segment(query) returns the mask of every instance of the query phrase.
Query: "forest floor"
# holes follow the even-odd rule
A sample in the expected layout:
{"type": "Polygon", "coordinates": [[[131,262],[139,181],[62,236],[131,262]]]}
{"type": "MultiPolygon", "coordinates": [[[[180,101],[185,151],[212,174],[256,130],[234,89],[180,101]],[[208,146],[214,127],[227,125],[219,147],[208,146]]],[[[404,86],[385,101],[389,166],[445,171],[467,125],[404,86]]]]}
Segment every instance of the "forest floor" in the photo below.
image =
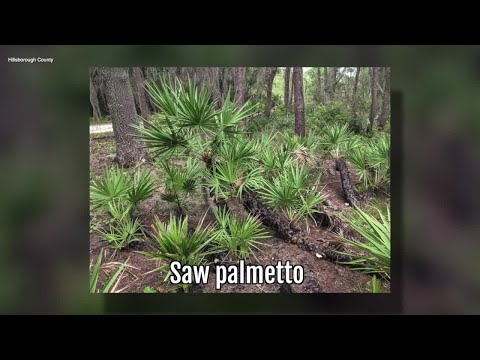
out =
{"type": "MultiPolygon", "coordinates": [[[[298,246],[276,237],[267,227],[272,237],[263,241],[265,244],[257,254],[257,259],[249,262],[249,264],[274,265],[280,260],[284,263],[289,260],[292,265],[301,265],[304,269],[304,280],[302,284],[291,284],[291,291],[297,293],[370,293],[372,286],[372,277],[327,259],[325,255],[305,250],[298,246]]],[[[94,263],[101,251],[105,251],[104,263],[99,281],[100,285],[113,273],[118,265],[128,259],[128,266],[117,288],[125,292],[143,292],[145,287],[149,286],[162,293],[175,291],[174,287],[163,281],[164,275],[154,271],[161,263],[153,261],[137,251],[148,251],[153,248],[148,241],[134,244],[126,250],[114,251],[94,231],[90,231],[90,260],[94,263]]],[[[90,170],[93,176],[100,176],[107,165],[112,166],[115,153],[115,144],[112,134],[102,134],[91,137],[90,150],[90,170]]],[[[193,286],[190,291],[195,292],[213,293],[217,292],[228,293],[274,293],[280,291],[280,284],[270,284],[256,285],[242,284],[232,285],[226,284],[218,291],[215,287],[215,273],[212,266],[208,284],[193,286]]],[[[160,198],[162,190],[160,186],[155,192],[153,197],[142,202],[137,211],[146,229],[151,227],[155,216],[166,222],[174,208],[160,198]]],[[[326,184],[323,191],[334,206],[340,211],[348,207],[344,200],[339,177],[334,168],[334,162],[325,162],[325,170],[326,176],[322,182],[326,184]]],[[[189,221],[193,227],[207,211],[205,224],[214,222],[215,218],[201,197],[187,199],[187,207],[189,211],[189,221]]],[[[322,248],[331,243],[338,243],[338,236],[329,230],[311,226],[308,241],[316,247],[322,248]]],[[[100,224],[107,218],[103,214],[93,213],[89,218],[100,224]]],[[[149,163],[144,163],[144,167],[160,178],[159,171],[149,163]]],[[[384,292],[390,292],[390,283],[382,283],[384,292]]]]}

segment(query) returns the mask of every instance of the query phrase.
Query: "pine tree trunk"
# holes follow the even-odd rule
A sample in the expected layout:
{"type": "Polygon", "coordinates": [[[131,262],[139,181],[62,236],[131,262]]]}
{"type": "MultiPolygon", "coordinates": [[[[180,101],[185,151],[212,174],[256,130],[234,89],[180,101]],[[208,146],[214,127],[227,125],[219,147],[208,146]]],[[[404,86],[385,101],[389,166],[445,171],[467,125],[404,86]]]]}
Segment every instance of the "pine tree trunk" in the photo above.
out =
{"type": "Polygon", "coordinates": [[[284,78],[284,98],[285,108],[288,109],[290,102],[289,104],[290,97],[289,93],[290,87],[290,77],[291,69],[290,67],[286,67],[285,69],[284,78]]]}
{"type": "Polygon", "coordinates": [[[361,68],[357,66],[356,71],[355,80],[352,98],[352,116],[354,120],[355,121],[357,117],[357,96],[359,77],[361,68]]]}
{"type": "Polygon", "coordinates": [[[305,136],[305,122],[304,105],[303,82],[303,71],[302,67],[294,67],[293,70],[294,95],[295,99],[295,133],[300,136],[305,136]]]}
{"type": "Polygon", "coordinates": [[[373,66],[372,70],[371,89],[371,106],[369,120],[369,124],[367,129],[367,133],[371,132],[373,128],[376,114],[377,100],[377,90],[378,72],[378,68],[373,66]]]}
{"type": "Polygon", "coordinates": [[[234,69],[235,79],[235,94],[237,105],[238,107],[242,107],[245,103],[245,80],[246,68],[244,67],[238,67],[234,69]]]}
{"type": "Polygon", "coordinates": [[[267,95],[266,99],[265,116],[267,119],[271,117],[270,116],[272,105],[272,90],[275,77],[277,72],[277,68],[276,67],[272,68],[271,68],[268,74],[267,83],[267,95]]]}
{"type": "Polygon", "coordinates": [[[318,86],[319,86],[318,90],[319,102],[322,103],[324,98],[322,83],[321,74],[321,69],[319,66],[317,69],[318,86]]]}
{"type": "Polygon", "coordinates": [[[333,69],[332,80],[330,88],[331,93],[330,96],[330,101],[334,101],[335,97],[337,80],[337,74],[338,68],[334,67],[333,69]]]}
{"type": "Polygon", "coordinates": [[[208,76],[209,80],[208,82],[212,90],[213,98],[216,104],[216,108],[219,109],[223,107],[223,98],[222,93],[220,87],[220,68],[216,67],[210,67],[212,68],[208,68],[208,76]]]}
{"type": "Polygon", "coordinates": [[[324,67],[324,103],[327,104],[330,102],[330,96],[329,81],[328,68],[326,67],[324,67]]]}
{"type": "Polygon", "coordinates": [[[294,88],[293,73],[293,69],[292,67],[292,72],[290,82],[290,94],[289,105],[291,108],[294,104],[293,105],[294,97],[294,88]]]}
{"type": "MultiPolygon", "coordinates": [[[[146,82],[154,82],[156,81],[158,76],[158,72],[157,68],[153,67],[147,67],[144,72],[145,76],[146,82]]],[[[151,112],[155,112],[159,110],[158,109],[149,95],[146,96],[146,97],[149,108],[151,112]]]]}
{"type": "Polygon", "coordinates": [[[93,79],[93,69],[91,69],[90,72],[89,80],[90,90],[90,101],[92,108],[93,112],[93,116],[95,120],[100,120],[101,116],[100,106],[99,103],[98,98],[98,94],[96,88],[96,86],[93,79]]]}
{"type": "Polygon", "coordinates": [[[144,82],[141,68],[137,67],[134,67],[133,70],[135,80],[137,89],[137,97],[141,115],[144,119],[148,120],[150,116],[150,112],[148,104],[146,98],[147,100],[147,95],[144,88],[144,82]]]}
{"type": "Polygon", "coordinates": [[[263,91],[263,85],[267,76],[267,73],[269,69],[267,68],[261,67],[263,68],[258,68],[256,78],[256,84],[257,88],[256,97],[257,99],[261,99],[263,91]]]}
{"type": "Polygon", "coordinates": [[[385,70],[384,83],[385,83],[384,88],[384,98],[382,108],[382,112],[379,121],[379,127],[382,131],[384,130],[387,119],[390,112],[390,68],[386,68],[385,70]]]}
{"type": "Polygon", "coordinates": [[[138,131],[130,125],[140,125],[138,120],[128,72],[128,68],[120,67],[114,68],[99,68],[99,72],[105,84],[105,91],[117,147],[117,152],[115,161],[122,166],[128,167],[133,165],[142,158],[144,154],[141,143],[134,135],[138,135],[138,131]]]}
{"type": "Polygon", "coordinates": [[[222,103],[224,103],[226,99],[226,97],[229,91],[228,86],[229,68],[223,68],[222,71],[222,103]]]}

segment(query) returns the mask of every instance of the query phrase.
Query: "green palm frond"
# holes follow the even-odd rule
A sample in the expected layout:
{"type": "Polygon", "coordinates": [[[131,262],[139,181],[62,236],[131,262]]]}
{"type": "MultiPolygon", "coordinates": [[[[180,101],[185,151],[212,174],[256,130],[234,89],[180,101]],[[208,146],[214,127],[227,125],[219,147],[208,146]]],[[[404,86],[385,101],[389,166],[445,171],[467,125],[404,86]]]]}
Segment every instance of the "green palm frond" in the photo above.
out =
{"type": "Polygon", "coordinates": [[[201,218],[193,232],[189,232],[188,225],[188,217],[179,220],[172,215],[168,223],[164,223],[156,216],[154,223],[155,223],[153,235],[155,243],[155,250],[151,252],[141,252],[155,260],[165,260],[169,263],[177,261],[184,265],[200,265],[204,263],[206,256],[212,253],[212,251],[208,251],[206,247],[211,241],[215,239],[215,233],[210,226],[203,227],[205,216],[201,218]]]}
{"type": "Polygon", "coordinates": [[[126,197],[131,186],[131,180],[129,175],[127,172],[115,167],[110,168],[106,168],[103,175],[99,180],[92,179],[90,186],[90,195],[92,202],[94,208],[103,207],[108,207],[108,203],[113,200],[117,200],[121,198],[126,198],[126,197]]]}
{"type": "Polygon", "coordinates": [[[226,252],[228,257],[234,259],[245,259],[251,256],[255,257],[255,251],[260,250],[259,248],[262,244],[261,240],[271,237],[262,227],[258,219],[249,215],[245,218],[240,220],[234,216],[227,210],[215,210],[215,215],[219,224],[217,231],[217,235],[215,239],[215,243],[219,251],[226,252]]]}
{"type": "Polygon", "coordinates": [[[363,184],[366,189],[371,185],[370,173],[370,169],[367,161],[366,152],[364,148],[355,148],[350,150],[347,154],[347,158],[354,166],[356,170],[360,180],[363,184]]]}
{"type": "Polygon", "coordinates": [[[140,134],[134,136],[140,137],[142,140],[150,150],[157,154],[161,154],[171,156],[176,153],[175,152],[184,150],[189,147],[189,141],[180,129],[174,129],[170,127],[162,126],[156,122],[150,121],[144,121],[145,125],[131,125],[138,130],[140,134]]]}
{"type": "Polygon", "coordinates": [[[362,256],[356,255],[353,261],[343,263],[353,265],[356,269],[364,271],[368,273],[376,273],[386,278],[390,279],[391,242],[390,211],[388,207],[386,216],[377,210],[379,219],[368,213],[358,208],[355,208],[355,214],[347,219],[348,223],[357,233],[363,237],[364,242],[352,239],[343,239],[347,244],[360,251],[367,253],[369,256],[362,256]]]}
{"type": "Polygon", "coordinates": [[[177,101],[177,118],[179,119],[179,127],[196,128],[205,133],[214,131],[216,127],[216,120],[215,122],[216,113],[214,109],[214,105],[210,91],[206,86],[196,87],[193,80],[189,80],[187,90],[181,84],[178,91],[179,95],[177,101]]]}
{"type": "Polygon", "coordinates": [[[128,216],[120,219],[114,219],[113,223],[109,224],[109,231],[98,230],[99,234],[104,240],[108,241],[109,245],[114,249],[121,249],[125,248],[134,242],[143,241],[143,231],[141,226],[141,222],[137,219],[133,219],[128,216]]]}
{"type": "Polygon", "coordinates": [[[231,135],[239,133],[237,127],[241,121],[246,119],[254,114],[258,106],[257,104],[253,105],[250,101],[247,101],[242,107],[238,108],[235,102],[230,99],[230,92],[228,92],[223,106],[221,110],[217,116],[217,122],[218,130],[225,135],[231,135]]]}
{"type": "Polygon", "coordinates": [[[326,150],[330,151],[331,155],[336,158],[340,158],[340,151],[342,150],[342,146],[348,139],[350,135],[350,132],[347,124],[341,125],[337,124],[327,125],[324,131],[324,135],[322,140],[322,144],[326,150]]]}
{"type": "Polygon", "coordinates": [[[126,269],[127,264],[128,262],[128,258],[124,263],[120,264],[120,265],[113,275],[106,281],[104,287],[101,289],[97,290],[97,285],[100,274],[100,270],[102,263],[104,254],[104,250],[102,250],[99,255],[91,273],[90,278],[89,286],[90,290],[90,293],[94,293],[98,292],[103,293],[108,293],[114,291],[122,277],[122,275],[126,269]]]}
{"type": "Polygon", "coordinates": [[[156,187],[156,183],[152,178],[150,172],[143,172],[138,170],[134,173],[131,187],[128,192],[127,197],[133,207],[136,207],[139,202],[145,200],[153,195],[153,193],[156,187]]]}

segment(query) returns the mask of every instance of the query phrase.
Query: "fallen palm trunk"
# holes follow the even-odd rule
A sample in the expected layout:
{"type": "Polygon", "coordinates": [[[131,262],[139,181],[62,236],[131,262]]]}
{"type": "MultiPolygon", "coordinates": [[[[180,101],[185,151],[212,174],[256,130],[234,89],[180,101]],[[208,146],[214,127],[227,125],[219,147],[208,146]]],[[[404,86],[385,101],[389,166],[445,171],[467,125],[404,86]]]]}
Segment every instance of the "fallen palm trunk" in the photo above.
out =
{"type": "Polygon", "coordinates": [[[345,199],[352,205],[358,205],[358,195],[354,189],[351,182],[350,175],[348,167],[344,158],[339,158],[336,162],[336,170],[340,172],[341,183],[345,199]]]}
{"type": "Polygon", "coordinates": [[[253,215],[258,217],[263,224],[271,229],[275,232],[276,236],[291,243],[295,244],[305,250],[312,252],[322,252],[322,249],[317,245],[309,241],[306,232],[293,222],[290,221],[283,216],[277,214],[271,210],[252,192],[247,192],[244,197],[243,205],[248,212],[253,215]]]}

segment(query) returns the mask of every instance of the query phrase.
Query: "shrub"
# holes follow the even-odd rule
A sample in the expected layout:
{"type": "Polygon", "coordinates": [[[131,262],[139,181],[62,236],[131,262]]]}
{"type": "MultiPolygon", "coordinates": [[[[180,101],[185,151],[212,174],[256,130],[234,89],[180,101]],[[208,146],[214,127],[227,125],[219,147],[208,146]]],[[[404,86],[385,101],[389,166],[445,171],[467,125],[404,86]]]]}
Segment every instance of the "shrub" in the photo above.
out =
{"type": "Polygon", "coordinates": [[[90,186],[90,195],[94,209],[102,207],[106,210],[110,209],[110,203],[122,200],[127,201],[131,206],[132,211],[136,208],[139,202],[152,196],[156,185],[152,178],[150,173],[143,172],[137,169],[132,176],[127,171],[114,167],[110,168],[106,168],[103,176],[99,179],[92,179],[90,186]]]}
{"type": "Polygon", "coordinates": [[[100,235],[104,240],[108,241],[109,245],[114,249],[123,249],[127,247],[132,243],[142,241],[144,235],[142,230],[141,223],[138,219],[133,219],[127,214],[129,213],[124,213],[122,217],[119,218],[115,218],[109,226],[109,230],[107,231],[100,230],[98,231],[100,235]]]}
{"type": "Polygon", "coordinates": [[[265,178],[261,178],[256,184],[256,188],[262,200],[271,207],[282,211],[291,220],[305,219],[309,217],[313,218],[314,214],[318,212],[317,208],[325,199],[322,194],[312,187],[308,169],[305,165],[291,164],[285,168],[277,175],[271,179],[265,178]]]}
{"type": "MultiPolygon", "coordinates": [[[[171,262],[177,261],[184,265],[202,265],[205,261],[205,257],[213,252],[207,250],[207,245],[215,238],[215,231],[211,226],[203,227],[205,216],[201,219],[194,230],[190,232],[188,226],[188,217],[179,220],[172,215],[168,223],[163,223],[157,216],[155,219],[153,229],[154,244],[155,250],[151,252],[140,252],[155,260],[166,260],[165,264],[161,266],[158,270],[164,270],[169,268],[171,262]]],[[[168,269],[167,277],[171,274],[168,269]]]]}
{"type": "Polygon", "coordinates": [[[354,166],[365,188],[369,187],[378,188],[382,187],[390,182],[390,138],[388,134],[384,134],[379,136],[375,136],[368,140],[351,149],[347,150],[347,158],[354,166]]]}
{"type": "Polygon", "coordinates": [[[334,158],[338,159],[345,144],[348,140],[351,135],[347,125],[332,124],[325,127],[322,139],[322,144],[327,151],[330,151],[330,153],[334,158]]]}
{"type": "Polygon", "coordinates": [[[106,208],[112,200],[117,200],[120,198],[125,198],[130,188],[130,179],[128,173],[117,168],[106,168],[103,177],[97,180],[92,179],[90,186],[90,195],[92,202],[94,208],[102,207],[106,208]]]}
{"type": "Polygon", "coordinates": [[[215,243],[220,252],[226,252],[228,257],[234,260],[241,259],[245,259],[251,256],[255,257],[254,250],[259,250],[260,240],[270,237],[268,233],[263,229],[258,219],[249,215],[242,219],[238,219],[231,214],[228,210],[223,208],[215,210],[215,215],[219,224],[219,228],[215,239],[215,243]]]}
{"type": "Polygon", "coordinates": [[[391,236],[390,217],[390,211],[388,208],[386,217],[377,209],[380,220],[359,208],[355,208],[353,216],[346,218],[349,224],[364,240],[364,242],[353,239],[344,239],[347,244],[359,251],[368,253],[368,256],[359,255],[355,255],[355,260],[342,263],[352,265],[355,269],[379,275],[388,279],[390,278],[390,273],[391,245],[390,240],[391,236]]]}
{"type": "Polygon", "coordinates": [[[334,123],[345,124],[349,122],[351,117],[350,111],[349,107],[345,106],[342,102],[335,101],[328,104],[323,104],[319,105],[316,109],[314,109],[311,115],[314,118],[324,122],[328,124],[334,123]]]}

